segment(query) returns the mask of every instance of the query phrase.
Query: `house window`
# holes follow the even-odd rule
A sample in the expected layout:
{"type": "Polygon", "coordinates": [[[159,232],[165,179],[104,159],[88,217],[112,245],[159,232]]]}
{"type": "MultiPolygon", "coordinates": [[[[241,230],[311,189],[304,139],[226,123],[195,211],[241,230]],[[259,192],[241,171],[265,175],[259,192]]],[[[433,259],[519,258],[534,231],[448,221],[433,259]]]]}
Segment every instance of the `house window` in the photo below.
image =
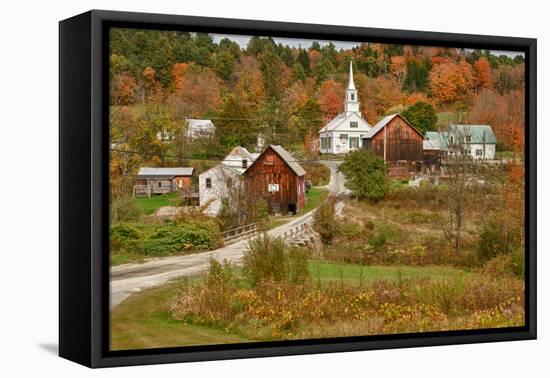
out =
{"type": "Polygon", "coordinates": [[[481,149],[476,149],[476,156],[483,156],[483,150],[481,149]]]}
{"type": "Polygon", "coordinates": [[[349,140],[349,147],[352,148],[358,148],[359,146],[359,138],[357,137],[350,137],[349,140]]]}
{"type": "Polygon", "coordinates": [[[247,168],[247,163],[248,163],[247,159],[242,159],[242,168],[245,169],[247,168]]]}
{"type": "Polygon", "coordinates": [[[450,140],[451,145],[453,142],[454,144],[454,136],[451,135],[449,140],[450,140]]]}
{"type": "Polygon", "coordinates": [[[326,147],[327,149],[331,149],[332,147],[332,137],[327,137],[326,140],[326,147]]]}
{"type": "Polygon", "coordinates": [[[348,140],[348,134],[340,134],[339,136],[340,140],[348,140]]]}
{"type": "Polygon", "coordinates": [[[471,136],[469,135],[468,134],[465,138],[465,139],[467,143],[471,143],[471,136]]]}
{"type": "Polygon", "coordinates": [[[351,121],[350,124],[350,128],[358,128],[358,122],[356,121],[351,121]]]}
{"type": "Polygon", "coordinates": [[[212,179],[210,178],[206,178],[205,182],[206,186],[206,188],[211,188],[212,186],[212,179]]]}

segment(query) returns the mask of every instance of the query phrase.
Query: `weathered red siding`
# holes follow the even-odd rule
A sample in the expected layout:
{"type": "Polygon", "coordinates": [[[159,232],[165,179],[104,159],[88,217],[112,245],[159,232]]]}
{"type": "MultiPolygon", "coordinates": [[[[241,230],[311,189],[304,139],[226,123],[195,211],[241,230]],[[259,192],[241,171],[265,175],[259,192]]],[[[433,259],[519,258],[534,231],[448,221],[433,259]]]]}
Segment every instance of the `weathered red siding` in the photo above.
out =
{"type": "Polygon", "coordinates": [[[403,162],[411,169],[418,170],[422,163],[423,159],[423,136],[399,115],[391,120],[385,127],[386,130],[382,129],[370,139],[364,139],[363,148],[371,151],[380,157],[384,157],[384,140],[386,140],[386,162],[390,163],[395,162],[403,162]]]}
{"type": "Polygon", "coordinates": [[[305,205],[304,176],[298,176],[278,154],[269,147],[268,147],[249,168],[245,174],[247,190],[251,198],[264,198],[268,203],[270,212],[283,212],[292,211],[294,206],[296,211],[300,211],[305,205]],[[270,184],[279,184],[279,192],[269,192],[268,188],[270,184]]]}

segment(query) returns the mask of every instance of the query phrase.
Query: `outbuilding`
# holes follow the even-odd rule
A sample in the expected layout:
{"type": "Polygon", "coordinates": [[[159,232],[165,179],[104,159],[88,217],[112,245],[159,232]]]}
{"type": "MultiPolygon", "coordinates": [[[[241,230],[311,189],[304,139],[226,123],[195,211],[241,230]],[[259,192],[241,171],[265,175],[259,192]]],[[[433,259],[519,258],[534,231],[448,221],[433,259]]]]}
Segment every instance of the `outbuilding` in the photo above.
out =
{"type": "Polygon", "coordinates": [[[259,156],[244,173],[247,193],[253,201],[261,197],[267,201],[270,213],[279,214],[296,213],[302,210],[306,204],[305,189],[305,179],[306,172],[296,159],[280,145],[269,145],[259,156]]]}

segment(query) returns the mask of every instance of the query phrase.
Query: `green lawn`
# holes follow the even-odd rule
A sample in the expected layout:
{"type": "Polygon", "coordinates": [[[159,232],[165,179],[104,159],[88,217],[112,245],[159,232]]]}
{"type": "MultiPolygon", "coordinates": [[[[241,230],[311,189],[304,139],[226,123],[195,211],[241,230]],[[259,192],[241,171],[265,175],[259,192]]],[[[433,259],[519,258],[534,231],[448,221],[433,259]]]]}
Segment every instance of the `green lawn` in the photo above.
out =
{"type": "Polygon", "coordinates": [[[191,325],[172,319],[169,312],[168,302],[178,291],[182,281],[176,281],[157,288],[149,289],[130,297],[114,309],[111,313],[111,350],[118,350],[183,346],[213,344],[221,344],[247,342],[248,340],[236,335],[226,333],[222,331],[195,325],[191,325]]]}
{"type": "Polygon", "coordinates": [[[148,215],[152,214],[161,207],[166,206],[174,206],[178,203],[179,197],[179,193],[175,192],[167,194],[159,195],[155,195],[151,197],[141,197],[135,198],[136,203],[139,208],[143,211],[143,213],[148,215]]]}
{"type": "Polygon", "coordinates": [[[434,280],[443,280],[463,274],[470,274],[462,270],[445,266],[424,266],[420,267],[406,266],[363,266],[356,264],[340,264],[316,260],[309,262],[309,269],[312,280],[320,280],[321,282],[336,281],[343,281],[349,284],[360,284],[361,278],[365,284],[376,280],[398,280],[401,275],[402,279],[417,277],[428,277],[434,280]]]}

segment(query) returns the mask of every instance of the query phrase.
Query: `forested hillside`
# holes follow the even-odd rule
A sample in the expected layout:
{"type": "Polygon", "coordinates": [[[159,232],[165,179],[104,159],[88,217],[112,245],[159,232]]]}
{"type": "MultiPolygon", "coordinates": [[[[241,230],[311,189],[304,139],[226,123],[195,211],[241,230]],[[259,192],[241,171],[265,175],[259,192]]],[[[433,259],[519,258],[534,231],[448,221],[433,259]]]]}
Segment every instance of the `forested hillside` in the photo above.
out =
{"type": "MultiPolygon", "coordinates": [[[[450,122],[487,123],[492,125],[502,150],[522,146],[524,110],[524,62],[522,56],[495,55],[489,51],[469,51],[452,48],[425,47],[364,43],[352,49],[338,50],[334,44],[308,43],[305,49],[278,44],[271,38],[252,37],[245,49],[226,37],[216,42],[211,35],[149,30],[112,29],[110,42],[111,116],[111,141],[140,154],[129,171],[135,170],[138,163],[165,165],[181,164],[182,158],[219,159],[235,145],[253,147],[260,132],[264,135],[267,143],[278,143],[297,153],[310,153],[319,128],[342,109],[350,59],[354,60],[355,80],[364,117],[372,124],[389,112],[400,112],[419,101],[433,105],[438,115],[438,123],[431,128],[444,127],[450,122]],[[163,143],[157,140],[157,132],[180,132],[186,118],[209,118],[216,126],[216,139],[192,146],[182,146],[178,139],[173,143],[163,143]],[[179,160],[170,159],[174,155],[180,156],[179,160]]],[[[117,164],[118,155],[113,157],[114,169],[122,169],[117,164]]]]}

